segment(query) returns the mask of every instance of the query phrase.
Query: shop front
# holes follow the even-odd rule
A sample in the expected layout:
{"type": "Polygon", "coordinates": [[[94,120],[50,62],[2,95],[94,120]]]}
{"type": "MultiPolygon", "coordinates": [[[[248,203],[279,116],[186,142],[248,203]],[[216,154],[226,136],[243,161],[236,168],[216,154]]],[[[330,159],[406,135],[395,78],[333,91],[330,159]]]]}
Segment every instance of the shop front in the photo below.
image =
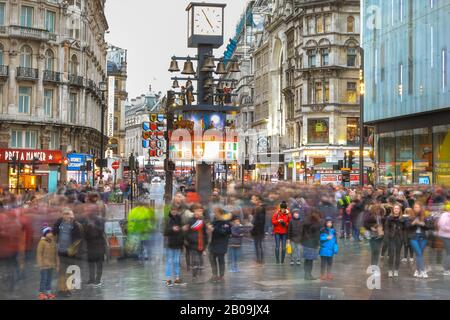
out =
{"type": "Polygon", "coordinates": [[[378,182],[386,184],[396,184],[405,185],[420,184],[429,185],[433,184],[450,186],[450,125],[432,126],[431,127],[380,133],[377,137],[378,173],[378,182]]]}
{"type": "Polygon", "coordinates": [[[62,163],[62,155],[61,151],[47,150],[13,149],[0,149],[0,163],[7,164],[7,180],[1,183],[7,185],[10,190],[16,193],[22,193],[28,190],[56,192],[59,176],[59,169],[62,163]]]}

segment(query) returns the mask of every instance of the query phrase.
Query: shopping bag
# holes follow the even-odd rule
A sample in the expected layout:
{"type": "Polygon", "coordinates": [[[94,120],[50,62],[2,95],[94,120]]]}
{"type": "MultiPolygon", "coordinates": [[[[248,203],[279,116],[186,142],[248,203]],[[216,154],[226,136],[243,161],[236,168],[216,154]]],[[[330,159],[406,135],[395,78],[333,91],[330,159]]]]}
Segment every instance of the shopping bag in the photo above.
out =
{"type": "Polygon", "coordinates": [[[286,246],[286,251],[288,255],[291,255],[292,253],[292,246],[289,242],[286,246]]]}

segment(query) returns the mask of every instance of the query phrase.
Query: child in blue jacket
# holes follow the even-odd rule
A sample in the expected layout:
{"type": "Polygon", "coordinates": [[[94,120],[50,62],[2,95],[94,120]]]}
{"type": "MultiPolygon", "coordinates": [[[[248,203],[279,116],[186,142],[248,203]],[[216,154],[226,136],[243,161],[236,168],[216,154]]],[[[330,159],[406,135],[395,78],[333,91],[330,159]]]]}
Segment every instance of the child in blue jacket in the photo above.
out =
{"type": "Polygon", "coordinates": [[[333,277],[331,273],[334,255],[338,254],[339,248],[337,241],[336,232],[333,225],[333,220],[331,217],[327,217],[325,222],[325,226],[321,229],[320,240],[320,245],[321,267],[321,281],[329,280],[333,280],[333,277]]]}

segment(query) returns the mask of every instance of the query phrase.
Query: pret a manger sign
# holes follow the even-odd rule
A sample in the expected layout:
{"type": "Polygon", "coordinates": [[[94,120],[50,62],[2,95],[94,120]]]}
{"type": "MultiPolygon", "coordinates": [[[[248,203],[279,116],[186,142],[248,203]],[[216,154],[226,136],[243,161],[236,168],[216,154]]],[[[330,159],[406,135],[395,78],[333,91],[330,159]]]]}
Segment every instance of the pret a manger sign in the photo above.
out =
{"type": "Polygon", "coordinates": [[[40,162],[48,164],[62,164],[62,155],[61,151],[51,150],[37,150],[15,149],[0,149],[0,163],[8,163],[12,162],[14,158],[18,161],[22,163],[32,163],[34,158],[40,162]]]}

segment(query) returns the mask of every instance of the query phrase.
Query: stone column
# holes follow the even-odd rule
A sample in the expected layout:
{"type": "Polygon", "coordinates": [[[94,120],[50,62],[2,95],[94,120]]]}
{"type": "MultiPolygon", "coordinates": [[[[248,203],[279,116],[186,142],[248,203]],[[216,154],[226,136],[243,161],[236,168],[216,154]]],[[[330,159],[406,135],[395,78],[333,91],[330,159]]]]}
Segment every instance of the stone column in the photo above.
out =
{"type": "Polygon", "coordinates": [[[39,54],[37,60],[38,58],[38,71],[39,77],[37,85],[36,100],[36,106],[35,115],[39,116],[43,116],[44,114],[43,106],[44,98],[44,92],[43,75],[45,67],[45,56],[44,51],[45,47],[41,46],[39,54]]]}
{"type": "MultiPolygon", "coordinates": [[[[8,148],[9,144],[10,136],[10,125],[6,123],[0,123],[0,148],[8,148]]],[[[9,180],[8,175],[8,164],[4,164],[0,163],[0,185],[7,185],[9,180]]]]}
{"type": "Polygon", "coordinates": [[[9,76],[8,99],[8,105],[6,111],[7,114],[16,114],[18,110],[14,111],[14,108],[17,104],[17,82],[16,80],[17,68],[19,64],[18,61],[17,40],[12,40],[11,45],[9,56],[9,76]]]}
{"type": "MultiPolygon", "coordinates": [[[[72,134],[70,128],[64,128],[61,133],[60,144],[61,142],[61,149],[63,157],[67,157],[67,149],[70,143],[70,135],[72,134]]],[[[60,183],[63,183],[67,181],[67,168],[63,165],[61,166],[60,175],[60,183]]]]}

